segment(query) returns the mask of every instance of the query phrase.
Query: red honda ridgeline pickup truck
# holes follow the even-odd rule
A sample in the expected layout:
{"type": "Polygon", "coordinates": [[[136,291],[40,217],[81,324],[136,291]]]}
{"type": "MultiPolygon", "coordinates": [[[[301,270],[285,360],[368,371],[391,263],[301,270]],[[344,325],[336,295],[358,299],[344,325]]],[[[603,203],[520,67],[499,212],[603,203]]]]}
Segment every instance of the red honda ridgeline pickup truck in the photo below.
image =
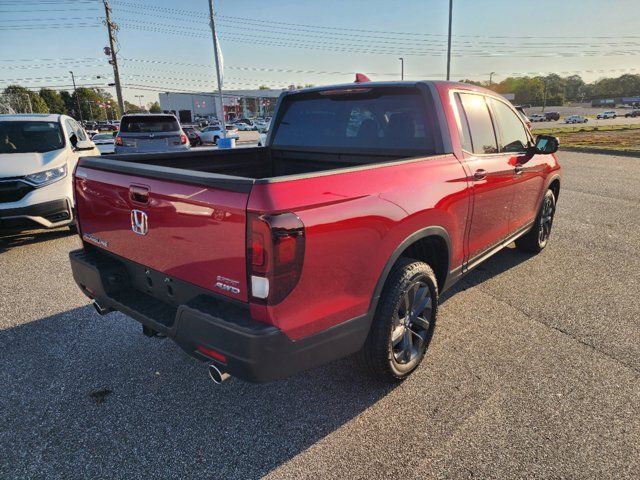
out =
{"type": "Polygon", "coordinates": [[[535,141],[512,105],[490,91],[464,84],[440,82],[355,83],[282,93],[265,147],[81,158],[75,173],[75,194],[82,249],[70,253],[74,279],[102,315],[116,309],[141,322],[147,335],[170,336],[188,353],[208,363],[211,377],[219,383],[231,374],[252,382],[266,382],[358,352],[362,363],[382,380],[393,381],[405,378],[420,364],[434,331],[439,296],[470,270],[515,239],[518,248],[535,253],[547,245],[560,188],[560,168],[554,154],[558,147],[557,138],[539,135],[535,141]]]}

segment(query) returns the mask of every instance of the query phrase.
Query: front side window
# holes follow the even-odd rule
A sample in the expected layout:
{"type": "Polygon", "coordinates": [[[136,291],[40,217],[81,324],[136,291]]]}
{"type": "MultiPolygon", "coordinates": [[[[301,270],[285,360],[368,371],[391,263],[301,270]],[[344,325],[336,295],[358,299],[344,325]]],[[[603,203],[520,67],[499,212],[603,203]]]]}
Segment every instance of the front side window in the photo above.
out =
{"type": "Polygon", "coordinates": [[[497,142],[493,125],[486,101],[484,95],[461,93],[460,98],[461,103],[468,122],[472,143],[473,153],[478,154],[493,154],[498,153],[497,142]]]}
{"type": "Polygon", "coordinates": [[[32,121],[2,121],[0,124],[0,153],[14,153],[47,152],[64,148],[65,143],[63,133],[60,124],[56,122],[32,121]]]}
{"type": "Polygon", "coordinates": [[[495,115],[495,119],[501,134],[500,151],[505,152],[525,152],[529,144],[529,139],[524,126],[515,112],[514,112],[505,104],[498,100],[490,99],[491,104],[495,115]]]}

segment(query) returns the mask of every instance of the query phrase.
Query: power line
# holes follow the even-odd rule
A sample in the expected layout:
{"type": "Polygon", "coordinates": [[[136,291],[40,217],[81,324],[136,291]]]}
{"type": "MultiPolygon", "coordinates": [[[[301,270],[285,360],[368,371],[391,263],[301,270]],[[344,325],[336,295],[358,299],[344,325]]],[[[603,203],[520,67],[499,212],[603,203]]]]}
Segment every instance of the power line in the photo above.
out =
{"type": "MultiPolygon", "coordinates": [[[[217,18],[238,20],[244,22],[248,21],[275,25],[294,26],[315,29],[356,32],[365,33],[386,34],[406,36],[431,37],[439,37],[446,38],[448,33],[424,33],[400,31],[389,31],[343,27],[325,26],[259,19],[245,17],[222,15],[217,15],[217,18]]],[[[575,40],[580,39],[607,39],[633,38],[640,39],[640,35],[621,36],[617,35],[601,36],[582,36],[568,35],[564,36],[542,35],[530,35],[510,36],[492,35],[460,34],[452,37],[463,38],[516,39],[547,39],[562,38],[575,40]]],[[[161,7],[153,5],[134,3],[118,0],[114,0],[114,3],[144,10],[146,12],[150,11],[165,12],[172,14],[201,17],[206,19],[206,14],[199,11],[161,7]]]]}

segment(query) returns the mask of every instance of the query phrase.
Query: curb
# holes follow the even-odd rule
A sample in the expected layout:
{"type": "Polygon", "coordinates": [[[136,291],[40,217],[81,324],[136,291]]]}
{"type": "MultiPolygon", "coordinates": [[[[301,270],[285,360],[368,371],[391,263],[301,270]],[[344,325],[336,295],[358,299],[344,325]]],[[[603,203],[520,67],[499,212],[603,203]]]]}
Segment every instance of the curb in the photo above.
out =
{"type": "Polygon", "coordinates": [[[590,147],[583,148],[579,147],[561,147],[560,152],[565,151],[581,153],[611,155],[615,156],[634,157],[640,158],[640,150],[632,150],[626,151],[611,149],[602,149],[590,147]]]}

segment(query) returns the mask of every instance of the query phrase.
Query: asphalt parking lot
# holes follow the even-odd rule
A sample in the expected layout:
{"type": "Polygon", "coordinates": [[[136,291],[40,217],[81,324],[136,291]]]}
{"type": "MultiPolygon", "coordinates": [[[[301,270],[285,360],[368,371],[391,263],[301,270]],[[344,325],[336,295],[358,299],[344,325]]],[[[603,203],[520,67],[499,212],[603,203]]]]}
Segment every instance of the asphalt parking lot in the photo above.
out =
{"type": "Polygon", "coordinates": [[[218,387],[207,378],[205,366],[182,353],[171,341],[143,337],[139,324],[118,313],[98,318],[72,280],[66,253],[80,244],[64,230],[33,234],[0,234],[0,425],[0,477],[7,478],[364,478],[637,478],[640,467],[640,191],[640,159],[561,152],[564,179],[550,246],[536,258],[506,248],[467,277],[444,300],[435,336],[423,367],[394,389],[364,379],[348,359],[273,384],[254,385],[233,379],[218,387]]]}

